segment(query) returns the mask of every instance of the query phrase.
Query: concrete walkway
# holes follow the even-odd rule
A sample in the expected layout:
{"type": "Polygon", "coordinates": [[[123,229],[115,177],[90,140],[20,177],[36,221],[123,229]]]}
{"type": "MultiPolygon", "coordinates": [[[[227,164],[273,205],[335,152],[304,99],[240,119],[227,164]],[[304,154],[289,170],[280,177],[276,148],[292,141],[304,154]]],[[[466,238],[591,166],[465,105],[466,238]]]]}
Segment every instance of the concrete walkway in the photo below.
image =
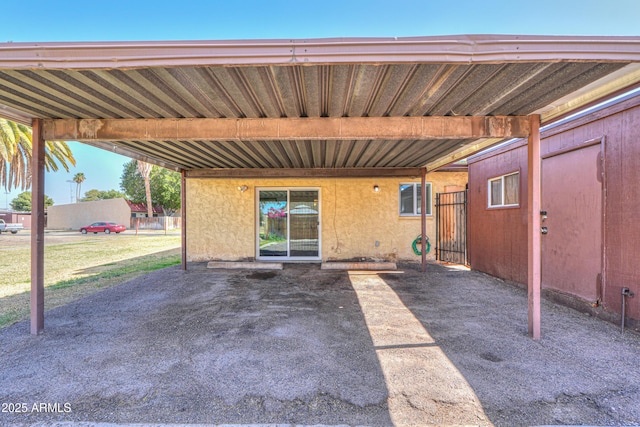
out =
{"type": "Polygon", "coordinates": [[[321,270],[318,265],[287,265],[280,271],[212,270],[199,263],[185,272],[175,268],[161,270],[46,313],[45,334],[30,337],[26,321],[0,330],[0,425],[55,427],[144,424],[155,425],[442,425],[640,425],[640,336],[630,330],[622,336],[617,326],[544,301],[542,313],[542,341],[528,339],[526,291],[482,274],[432,264],[424,276],[416,264],[385,273],[321,270]]]}

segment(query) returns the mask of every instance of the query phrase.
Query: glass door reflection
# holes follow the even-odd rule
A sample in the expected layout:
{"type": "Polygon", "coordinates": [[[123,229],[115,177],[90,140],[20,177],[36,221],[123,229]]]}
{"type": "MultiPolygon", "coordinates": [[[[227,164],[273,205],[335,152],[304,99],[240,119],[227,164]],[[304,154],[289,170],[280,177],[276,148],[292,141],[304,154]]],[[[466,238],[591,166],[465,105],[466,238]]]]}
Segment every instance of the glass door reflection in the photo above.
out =
{"type": "Polygon", "coordinates": [[[260,217],[259,228],[259,256],[264,257],[288,257],[288,226],[287,222],[288,208],[288,191],[280,191],[260,190],[259,195],[259,213],[260,217]]]}
{"type": "Polygon", "coordinates": [[[290,190],[290,257],[319,257],[319,245],[318,226],[319,222],[318,205],[318,190],[290,190]]]}
{"type": "Polygon", "coordinates": [[[259,244],[258,257],[265,258],[290,259],[294,260],[310,258],[318,259],[320,255],[319,224],[319,190],[294,189],[290,190],[272,189],[260,189],[258,193],[258,207],[259,221],[258,238],[259,244]]]}

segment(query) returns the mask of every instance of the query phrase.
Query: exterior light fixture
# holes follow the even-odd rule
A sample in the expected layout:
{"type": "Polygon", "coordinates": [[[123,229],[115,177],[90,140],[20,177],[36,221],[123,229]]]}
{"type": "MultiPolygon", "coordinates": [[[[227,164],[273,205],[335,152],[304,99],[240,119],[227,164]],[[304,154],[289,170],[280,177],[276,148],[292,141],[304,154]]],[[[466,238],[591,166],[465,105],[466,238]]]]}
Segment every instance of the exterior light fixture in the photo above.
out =
{"type": "Polygon", "coordinates": [[[243,186],[238,186],[237,188],[240,192],[245,193],[243,192],[247,191],[248,187],[247,185],[241,185],[243,186]]]}
{"type": "Polygon", "coordinates": [[[380,189],[378,185],[374,185],[373,187],[373,191],[376,193],[377,193],[381,190],[380,189]]]}

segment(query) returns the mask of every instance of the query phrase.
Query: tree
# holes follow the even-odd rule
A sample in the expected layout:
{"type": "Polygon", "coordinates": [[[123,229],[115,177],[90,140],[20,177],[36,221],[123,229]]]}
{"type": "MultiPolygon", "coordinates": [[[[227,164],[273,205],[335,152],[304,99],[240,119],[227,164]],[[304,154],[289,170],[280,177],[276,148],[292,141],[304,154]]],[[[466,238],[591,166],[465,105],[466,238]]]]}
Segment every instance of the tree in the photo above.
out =
{"type": "Polygon", "coordinates": [[[150,181],[150,177],[152,165],[143,161],[137,160],[137,168],[144,180],[146,205],[147,207],[147,217],[152,218],[153,216],[153,207],[151,194],[150,181]]]}
{"type": "Polygon", "coordinates": [[[125,163],[121,177],[120,186],[121,189],[129,200],[135,203],[145,203],[146,194],[145,193],[144,181],[137,168],[137,160],[132,160],[129,162],[125,163]]]}
{"type": "Polygon", "coordinates": [[[81,185],[85,180],[86,179],[84,173],[80,172],[74,175],[73,180],[76,184],[76,201],[80,200],[81,189],[81,185]]]}
{"type": "Polygon", "coordinates": [[[125,198],[126,196],[125,194],[119,191],[113,189],[105,191],[94,189],[85,192],[84,197],[79,200],[81,202],[87,202],[91,201],[111,199],[118,198],[125,198]]]}
{"type": "MultiPolygon", "coordinates": [[[[181,199],[180,184],[181,178],[179,173],[157,166],[152,166],[150,174],[150,188],[152,203],[154,205],[160,205],[166,215],[171,215],[175,212],[180,209],[181,199]]],[[[135,203],[146,203],[146,190],[142,176],[137,168],[137,160],[132,160],[124,165],[120,187],[128,199],[135,203]]]]}
{"type": "MultiPolygon", "coordinates": [[[[14,188],[26,189],[31,187],[32,133],[30,127],[0,118],[0,186],[7,190],[14,188]]],[[[76,162],[67,144],[63,141],[45,141],[45,171],[55,171],[59,169],[58,162],[68,173],[70,165],[75,166],[76,162]]]]}
{"type": "Polygon", "coordinates": [[[171,171],[165,168],[154,166],[151,175],[151,186],[154,202],[161,206],[165,215],[171,216],[180,209],[181,203],[181,176],[178,172],[171,171]]]}
{"type": "MultiPolygon", "coordinates": [[[[16,211],[23,212],[30,212],[32,207],[32,196],[30,191],[26,191],[21,193],[13,199],[10,203],[11,208],[16,211]]],[[[44,195],[44,200],[45,208],[53,205],[54,203],[53,199],[48,196],[44,195]]]]}

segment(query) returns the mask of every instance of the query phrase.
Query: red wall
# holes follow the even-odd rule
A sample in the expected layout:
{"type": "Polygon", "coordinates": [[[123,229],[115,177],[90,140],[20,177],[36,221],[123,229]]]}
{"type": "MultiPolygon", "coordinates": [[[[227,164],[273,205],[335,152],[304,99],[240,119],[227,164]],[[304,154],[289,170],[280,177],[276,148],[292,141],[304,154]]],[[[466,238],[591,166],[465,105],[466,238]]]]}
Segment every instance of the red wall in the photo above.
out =
{"type": "Polygon", "coordinates": [[[15,213],[15,211],[12,215],[11,221],[9,222],[16,223],[20,223],[23,225],[24,229],[31,229],[31,214],[30,212],[26,213],[15,213]]]}
{"type": "Polygon", "coordinates": [[[25,229],[31,229],[31,212],[22,213],[12,212],[7,212],[0,214],[0,219],[3,219],[7,223],[21,223],[25,229]]]}
{"type": "MultiPolygon", "coordinates": [[[[640,96],[637,96],[542,132],[541,150],[542,155],[582,144],[587,141],[605,136],[605,160],[604,164],[605,184],[604,255],[603,309],[609,312],[621,313],[621,288],[627,287],[636,294],[634,298],[629,298],[626,307],[628,317],[640,320],[640,224],[640,96]]],[[[527,168],[527,154],[526,141],[518,141],[505,148],[469,160],[469,255],[472,268],[508,280],[520,283],[527,283],[527,188],[526,184],[527,168]],[[487,179],[520,170],[520,208],[491,210],[487,208],[487,179]]]]}
{"type": "Polygon", "coordinates": [[[527,167],[527,146],[520,141],[508,147],[508,151],[501,150],[489,156],[483,156],[483,160],[469,164],[468,219],[468,232],[470,265],[474,269],[508,280],[520,283],[527,283],[527,187],[526,183],[527,167]],[[488,190],[487,183],[489,179],[516,171],[520,171],[520,208],[488,208],[488,190]]]}
{"type": "Polygon", "coordinates": [[[605,305],[619,313],[621,306],[621,287],[629,287],[636,297],[628,299],[627,309],[630,317],[640,320],[640,269],[639,265],[640,247],[640,99],[638,99],[635,106],[616,115],[599,121],[606,136],[605,167],[606,178],[605,229],[605,244],[606,248],[605,269],[606,288],[605,305]]]}

